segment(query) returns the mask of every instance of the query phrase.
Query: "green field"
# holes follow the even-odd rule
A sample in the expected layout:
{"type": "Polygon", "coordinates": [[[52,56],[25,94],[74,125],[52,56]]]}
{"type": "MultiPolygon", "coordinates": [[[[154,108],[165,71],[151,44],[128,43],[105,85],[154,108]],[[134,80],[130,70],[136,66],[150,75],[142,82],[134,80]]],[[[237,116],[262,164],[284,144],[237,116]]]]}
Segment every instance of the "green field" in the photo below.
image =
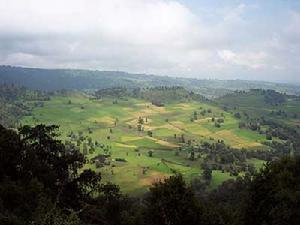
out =
{"type": "MultiPolygon", "coordinates": [[[[48,124],[56,124],[60,126],[61,140],[71,142],[70,133],[77,134],[81,132],[82,136],[90,138],[94,142],[101,143],[102,147],[96,146],[94,151],[86,157],[90,159],[100,154],[110,152],[109,164],[97,169],[94,163],[87,163],[85,168],[90,168],[101,172],[104,180],[118,184],[125,193],[140,193],[144,191],[154,182],[169,176],[176,172],[181,172],[187,181],[200,176],[202,172],[200,165],[201,158],[194,161],[189,160],[187,151],[177,151],[182,144],[177,138],[182,135],[193,143],[199,143],[204,141],[211,142],[223,139],[226,144],[236,148],[245,148],[249,149],[262,147],[261,141],[265,141],[265,136],[249,130],[239,130],[238,125],[239,121],[231,114],[207,102],[192,101],[167,103],[162,107],[156,106],[145,100],[131,98],[119,99],[116,103],[114,98],[106,98],[99,100],[92,99],[87,95],[80,93],[73,93],[66,96],[53,96],[50,101],[45,101],[43,107],[35,107],[31,116],[22,117],[21,123],[32,125],[43,123],[48,124]],[[224,122],[218,129],[211,118],[223,118],[224,122]],[[210,111],[204,115],[198,114],[197,120],[191,121],[192,114],[204,110],[210,111]],[[140,117],[144,121],[139,132],[138,127],[140,117]],[[149,151],[154,152],[150,158],[149,151]],[[151,138],[148,131],[152,132],[151,138]]],[[[223,181],[230,178],[229,174],[214,170],[211,187],[215,187],[223,181]]],[[[83,146],[87,139],[80,143],[80,150],[83,151],[83,146]]]]}

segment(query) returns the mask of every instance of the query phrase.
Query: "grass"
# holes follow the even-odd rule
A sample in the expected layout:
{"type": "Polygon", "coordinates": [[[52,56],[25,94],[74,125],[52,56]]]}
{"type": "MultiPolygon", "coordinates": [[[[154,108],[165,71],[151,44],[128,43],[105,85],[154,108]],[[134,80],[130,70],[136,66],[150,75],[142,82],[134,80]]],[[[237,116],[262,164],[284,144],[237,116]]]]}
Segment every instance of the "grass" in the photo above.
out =
{"type": "MultiPolygon", "coordinates": [[[[180,172],[188,181],[202,173],[199,161],[190,161],[185,152],[175,155],[180,144],[174,137],[174,133],[178,137],[184,134],[185,138],[197,141],[209,141],[221,139],[227,144],[239,148],[245,147],[249,148],[259,145],[261,141],[265,140],[265,137],[248,130],[242,130],[238,128],[239,121],[230,114],[211,104],[192,101],[185,103],[170,102],[163,107],[157,107],[146,101],[137,99],[118,100],[118,104],[113,104],[114,99],[106,98],[102,100],[91,100],[85,95],[78,94],[67,96],[54,96],[41,107],[35,108],[32,116],[27,116],[22,119],[22,124],[33,125],[42,123],[60,125],[61,140],[70,140],[67,136],[71,131],[76,134],[81,133],[106,146],[111,146],[111,165],[96,169],[95,165],[88,164],[84,167],[101,172],[104,181],[119,184],[122,190],[127,193],[142,193],[154,182],[165,177],[171,176],[174,172],[180,172]],[[215,127],[212,117],[219,118],[223,115],[225,120],[219,128],[215,127]],[[137,131],[137,123],[139,116],[144,118],[144,131],[137,131]],[[194,111],[198,111],[198,119],[191,123],[194,111]],[[212,113],[199,114],[204,109],[211,109],[212,113]],[[115,158],[124,158],[127,162],[115,162],[115,158]],[[150,129],[153,134],[152,138],[147,135],[150,129]],[[153,151],[152,157],[147,153],[153,151]]],[[[215,187],[227,179],[233,178],[227,173],[219,171],[213,171],[211,187],[215,187]]],[[[97,147],[94,153],[86,157],[91,158],[104,152],[102,148],[97,147]]],[[[259,166],[260,162],[252,161],[255,165],[259,166]]]]}
{"type": "Polygon", "coordinates": [[[260,160],[255,158],[251,158],[253,159],[248,159],[247,162],[253,164],[256,169],[258,170],[262,168],[263,168],[263,167],[265,163],[265,162],[264,160],[260,160]]]}
{"type": "Polygon", "coordinates": [[[220,185],[221,184],[225,181],[229,179],[236,179],[233,177],[229,175],[231,174],[224,172],[226,173],[222,173],[222,171],[214,170],[212,172],[212,179],[210,184],[210,188],[213,189],[220,185]]]}

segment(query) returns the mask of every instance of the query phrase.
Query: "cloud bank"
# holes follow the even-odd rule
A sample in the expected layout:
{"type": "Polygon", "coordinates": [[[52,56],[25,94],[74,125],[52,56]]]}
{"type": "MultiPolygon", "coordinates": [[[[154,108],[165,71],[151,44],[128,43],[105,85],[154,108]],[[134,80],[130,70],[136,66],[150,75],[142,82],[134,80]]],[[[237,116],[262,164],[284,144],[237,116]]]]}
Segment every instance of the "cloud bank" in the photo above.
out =
{"type": "MultiPolygon", "coordinates": [[[[206,10],[196,11],[183,1],[153,0],[55,0],[0,0],[0,64],[53,68],[77,68],[107,70],[121,70],[131,72],[204,78],[233,79],[252,79],[300,82],[300,11],[296,9],[283,9],[280,15],[286,15],[285,20],[274,24],[277,20],[277,11],[267,17],[263,17],[263,11],[268,10],[265,5],[251,5],[247,3],[238,3],[212,10],[206,10]]],[[[201,0],[198,6],[201,8],[201,0]]]]}

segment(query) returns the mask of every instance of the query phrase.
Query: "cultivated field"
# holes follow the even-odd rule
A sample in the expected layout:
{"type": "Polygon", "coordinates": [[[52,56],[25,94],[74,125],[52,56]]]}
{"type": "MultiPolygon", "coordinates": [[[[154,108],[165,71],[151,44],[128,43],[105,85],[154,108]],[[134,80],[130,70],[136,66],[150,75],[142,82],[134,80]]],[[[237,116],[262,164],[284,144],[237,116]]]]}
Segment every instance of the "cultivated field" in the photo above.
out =
{"type": "MultiPolygon", "coordinates": [[[[71,142],[78,146],[91,162],[86,164],[87,167],[101,172],[104,180],[119,184],[122,190],[128,193],[141,193],[155,181],[171,175],[176,172],[182,173],[187,180],[201,175],[201,155],[197,156],[196,160],[192,161],[188,159],[188,152],[182,148],[182,138],[193,143],[210,142],[222,140],[228,145],[235,148],[263,148],[261,143],[266,137],[250,130],[242,130],[238,128],[239,121],[231,114],[211,104],[193,101],[185,102],[173,102],[160,107],[156,106],[145,100],[130,98],[116,99],[112,98],[106,98],[99,100],[92,99],[81,93],[75,93],[65,96],[54,96],[42,106],[35,107],[32,115],[23,117],[22,124],[55,124],[60,125],[61,139],[67,142],[71,142]],[[103,166],[98,166],[92,162],[95,157],[101,155],[111,155],[105,161],[103,166]],[[221,123],[221,127],[216,127],[214,121],[220,118],[224,119],[224,123],[221,123]],[[77,142],[78,137],[82,137],[82,141],[77,142]],[[195,111],[198,116],[194,118],[195,111]]],[[[230,177],[229,173],[214,170],[211,185],[211,189],[230,177]]],[[[261,165],[259,161],[255,164],[261,165]]]]}

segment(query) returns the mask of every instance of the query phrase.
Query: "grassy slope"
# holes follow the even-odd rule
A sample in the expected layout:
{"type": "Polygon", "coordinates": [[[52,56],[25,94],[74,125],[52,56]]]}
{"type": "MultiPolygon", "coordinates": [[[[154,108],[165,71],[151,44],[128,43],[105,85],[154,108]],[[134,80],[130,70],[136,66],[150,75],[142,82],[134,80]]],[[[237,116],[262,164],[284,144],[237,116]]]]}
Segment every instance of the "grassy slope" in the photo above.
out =
{"type": "MultiPolygon", "coordinates": [[[[238,148],[259,146],[264,137],[252,131],[238,129],[238,121],[230,114],[215,106],[193,101],[185,103],[170,103],[162,107],[157,107],[146,101],[131,98],[127,100],[119,100],[117,104],[113,104],[113,99],[92,100],[81,94],[74,94],[67,97],[58,96],[54,97],[41,108],[34,108],[33,117],[24,117],[21,123],[34,125],[38,123],[59,124],[62,139],[67,139],[67,135],[71,130],[75,133],[81,131],[86,135],[103,144],[112,146],[112,159],[119,158],[125,158],[128,162],[111,162],[115,167],[109,166],[99,169],[103,173],[104,180],[119,184],[125,192],[131,192],[140,193],[156,180],[170,175],[175,171],[182,173],[188,179],[201,175],[200,162],[187,160],[187,152],[182,152],[176,157],[175,152],[180,144],[174,138],[174,133],[178,136],[184,134],[187,139],[198,141],[209,141],[223,139],[227,144],[238,148]],[[213,112],[200,117],[194,122],[189,121],[195,111],[199,112],[209,108],[213,112]],[[136,131],[137,121],[139,116],[148,118],[148,122],[144,124],[144,132],[136,131]],[[220,128],[216,128],[211,120],[212,117],[220,118],[222,112],[225,117],[225,122],[220,128]],[[153,137],[147,137],[147,130],[153,130],[153,137]],[[153,157],[148,156],[148,150],[154,150],[153,157]],[[116,117],[119,121],[115,128],[114,124],[116,117]],[[92,129],[93,133],[88,134],[88,128],[92,129]],[[143,168],[148,168],[144,175],[143,168]],[[111,127],[114,133],[108,132],[111,127]],[[134,150],[139,149],[140,155],[134,150]],[[112,137],[107,141],[107,136],[112,137]],[[69,99],[72,103],[68,104],[69,99]],[[132,128],[128,129],[130,124],[132,128]]],[[[213,171],[212,188],[231,177],[218,171],[213,171]]],[[[91,158],[104,151],[98,147],[95,153],[87,157],[91,158]]],[[[94,165],[89,164],[85,166],[96,170],[94,165]]]]}

